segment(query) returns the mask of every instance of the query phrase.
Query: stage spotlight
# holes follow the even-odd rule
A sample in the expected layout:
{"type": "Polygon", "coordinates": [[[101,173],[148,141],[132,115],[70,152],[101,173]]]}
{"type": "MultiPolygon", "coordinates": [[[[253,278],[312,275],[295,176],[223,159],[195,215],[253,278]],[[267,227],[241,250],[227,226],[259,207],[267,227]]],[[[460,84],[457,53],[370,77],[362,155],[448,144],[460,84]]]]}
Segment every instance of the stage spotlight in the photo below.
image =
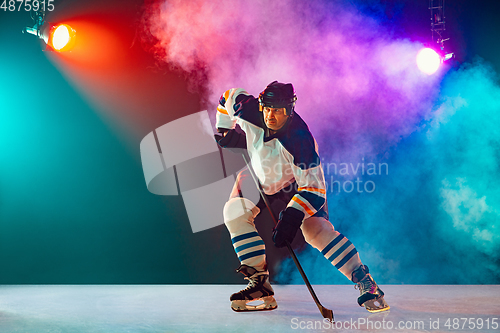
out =
{"type": "Polygon", "coordinates": [[[429,75],[434,74],[438,69],[441,63],[441,58],[439,54],[434,50],[430,48],[424,48],[418,52],[416,60],[418,68],[423,72],[429,75]]]}
{"type": "Polygon", "coordinates": [[[45,12],[41,10],[36,12],[32,18],[34,21],[34,26],[23,29],[23,33],[28,33],[36,36],[44,41],[46,45],[46,50],[62,52],[69,51],[74,47],[76,40],[76,30],[67,24],[53,24],[45,21],[45,12]]]}
{"type": "Polygon", "coordinates": [[[70,26],[66,24],[55,25],[50,27],[48,34],[47,40],[43,39],[46,41],[47,46],[59,52],[70,51],[73,47],[75,43],[76,39],[76,31],[70,26]]]}

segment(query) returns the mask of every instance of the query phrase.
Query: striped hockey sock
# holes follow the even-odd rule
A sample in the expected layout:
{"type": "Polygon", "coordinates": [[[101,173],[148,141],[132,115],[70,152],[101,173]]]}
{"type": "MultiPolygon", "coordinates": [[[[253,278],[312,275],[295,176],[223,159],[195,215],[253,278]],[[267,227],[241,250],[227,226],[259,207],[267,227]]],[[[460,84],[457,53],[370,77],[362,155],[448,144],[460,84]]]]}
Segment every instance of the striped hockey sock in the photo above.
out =
{"type": "Polygon", "coordinates": [[[362,264],[356,249],[354,245],[343,235],[334,229],[333,225],[327,220],[321,217],[312,217],[304,221],[301,227],[305,240],[312,246],[321,252],[324,257],[328,260],[343,274],[351,281],[352,272],[362,264]]]}
{"type": "Polygon", "coordinates": [[[361,265],[361,260],[359,259],[359,255],[355,247],[345,236],[338,232],[334,230],[334,237],[321,251],[322,255],[328,260],[342,273],[351,280],[351,275],[354,270],[361,265]]]}
{"type": "Polygon", "coordinates": [[[238,257],[241,263],[255,268],[262,266],[262,263],[265,263],[265,245],[262,239],[256,231],[252,231],[250,232],[233,236],[232,239],[233,246],[238,257]]]}
{"type": "Polygon", "coordinates": [[[266,266],[265,246],[264,242],[257,232],[254,223],[254,218],[261,210],[250,201],[244,198],[231,198],[226,204],[224,211],[224,218],[225,224],[230,234],[234,249],[241,263],[254,268],[259,271],[266,271],[266,266]]]}

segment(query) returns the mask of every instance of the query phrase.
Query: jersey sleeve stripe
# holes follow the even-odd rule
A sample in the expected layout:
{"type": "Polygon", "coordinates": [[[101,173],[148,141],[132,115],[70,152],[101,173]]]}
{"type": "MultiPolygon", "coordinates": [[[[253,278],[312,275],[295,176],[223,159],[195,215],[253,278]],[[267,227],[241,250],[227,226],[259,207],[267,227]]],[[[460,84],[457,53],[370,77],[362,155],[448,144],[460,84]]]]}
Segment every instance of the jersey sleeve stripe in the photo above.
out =
{"type": "Polygon", "coordinates": [[[226,90],[223,95],[226,101],[228,100],[230,92],[232,91],[230,90],[226,90]]]}
{"type": "Polygon", "coordinates": [[[291,201],[292,200],[299,204],[306,213],[310,216],[314,215],[316,213],[312,210],[315,209],[311,207],[303,201],[296,195],[297,196],[292,197],[291,201]]]}
{"type": "Polygon", "coordinates": [[[326,194],[326,190],[325,189],[321,189],[312,187],[300,187],[299,186],[298,191],[306,191],[317,192],[322,194],[326,194]]]}
{"type": "Polygon", "coordinates": [[[217,111],[223,114],[228,115],[229,115],[226,109],[220,105],[217,106],[217,111]]]}
{"type": "Polygon", "coordinates": [[[315,211],[315,212],[321,209],[325,203],[326,202],[325,198],[321,196],[314,193],[305,191],[302,191],[294,195],[301,199],[301,201],[305,203],[315,211]]]}

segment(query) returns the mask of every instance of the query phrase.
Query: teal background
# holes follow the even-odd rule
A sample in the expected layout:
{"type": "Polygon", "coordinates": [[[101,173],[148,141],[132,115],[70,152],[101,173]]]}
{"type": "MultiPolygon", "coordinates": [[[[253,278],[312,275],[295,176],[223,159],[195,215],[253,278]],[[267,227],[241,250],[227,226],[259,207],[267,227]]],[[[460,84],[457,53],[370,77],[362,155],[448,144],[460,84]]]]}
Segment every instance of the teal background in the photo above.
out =
{"type": "MultiPolygon", "coordinates": [[[[159,86],[156,93],[169,102],[162,104],[162,100],[148,110],[130,108],[126,111],[114,105],[127,102],[127,93],[111,86],[98,87],[107,100],[97,100],[83,91],[53,64],[58,64],[57,54],[42,51],[41,45],[35,36],[20,33],[23,28],[32,24],[29,14],[24,12],[0,12],[0,274],[0,284],[118,283],[199,283],[224,281],[222,265],[237,266],[237,262],[222,226],[201,233],[193,234],[180,196],[164,197],[151,194],[146,188],[139,152],[139,141],[153,129],[181,116],[199,111],[198,96],[189,92],[180,74],[146,69],[154,63],[140,48],[132,49],[128,55],[150,80],[159,86]],[[200,274],[199,269],[213,266],[209,274],[200,274]]],[[[122,28],[120,39],[131,44],[134,34],[123,21],[123,26],[115,25],[116,30],[122,28]]],[[[99,85],[107,73],[99,74],[99,70],[87,71],[90,84],[99,85]]],[[[72,9],[90,10],[90,2],[72,2],[72,9]]],[[[139,96],[142,82],[136,81],[131,86],[139,96]]],[[[145,96],[144,106],[150,103],[150,96],[145,96]]]]}
{"type": "MultiPolygon", "coordinates": [[[[224,225],[193,235],[181,198],[156,196],[148,192],[143,175],[139,152],[139,141],[152,130],[168,122],[201,109],[200,97],[189,88],[180,72],[155,67],[154,60],[137,45],[123,55],[137,71],[130,78],[130,87],[112,86],[113,80],[97,69],[89,69],[84,83],[78,81],[78,75],[65,70],[69,65],[58,60],[58,55],[44,51],[36,37],[20,33],[23,28],[33,24],[27,12],[0,12],[0,284],[219,283],[241,283],[241,278],[232,272],[238,264],[224,225]],[[144,89],[144,81],[152,83],[148,90],[144,89]],[[126,108],[128,98],[137,98],[126,108]]],[[[457,53],[457,62],[470,61],[478,54],[489,63],[493,72],[500,69],[498,34],[499,29],[497,5],[488,3],[483,6],[463,1],[447,4],[448,28],[451,39],[449,48],[457,53]]],[[[106,2],[107,8],[93,11],[88,1],[55,2],[73,15],[84,8],[88,16],[119,31],[120,39],[127,45],[132,44],[134,34],[133,23],[110,15],[119,6],[122,15],[133,18],[141,4],[136,2],[106,2]]],[[[411,19],[394,22],[422,36],[428,36],[428,10],[418,13],[413,12],[409,1],[358,1],[377,15],[405,11],[411,19]],[[392,5],[379,12],[377,3],[392,5]]],[[[352,238],[356,245],[370,240],[370,230],[352,238]]],[[[410,150],[415,141],[410,138],[403,142],[401,153],[410,150]]],[[[418,281],[410,278],[393,281],[388,276],[386,280],[394,283],[418,281]]],[[[276,251],[269,246],[268,252],[284,257],[283,251],[276,251]]],[[[354,233],[357,228],[345,225],[346,231],[354,233]]],[[[387,242],[383,248],[389,253],[392,247],[387,242]]],[[[312,282],[325,282],[313,275],[312,282]]],[[[498,178],[498,169],[491,177],[498,178]]],[[[406,156],[399,154],[393,161],[406,156]]],[[[56,15],[65,16],[62,9],[56,15]]],[[[410,234],[413,229],[406,225],[410,234]]]]}

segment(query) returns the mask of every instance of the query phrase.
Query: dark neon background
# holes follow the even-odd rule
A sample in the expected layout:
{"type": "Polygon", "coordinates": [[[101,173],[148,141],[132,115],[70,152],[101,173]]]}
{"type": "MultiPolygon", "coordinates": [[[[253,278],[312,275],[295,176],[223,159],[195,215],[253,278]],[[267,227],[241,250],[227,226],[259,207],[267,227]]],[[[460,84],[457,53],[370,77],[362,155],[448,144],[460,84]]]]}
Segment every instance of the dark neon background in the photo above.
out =
{"type": "MultiPolygon", "coordinates": [[[[168,122],[200,110],[204,106],[205,90],[190,86],[182,72],[165,65],[157,66],[153,55],[145,51],[137,35],[143,3],[134,1],[57,1],[51,19],[72,22],[86,45],[72,55],[43,52],[41,45],[34,36],[21,33],[22,28],[33,25],[27,12],[0,12],[0,284],[89,283],[224,283],[241,282],[241,278],[233,273],[238,264],[224,226],[192,234],[181,197],[159,197],[148,192],[145,186],[139,153],[139,142],[150,131],[168,122]]],[[[443,112],[420,122],[415,130],[394,145],[372,155],[390,166],[389,175],[376,178],[377,192],[373,195],[330,195],[330,212],[337,214],[333,224],[353,241],[381,283],[499,283],[498,228],[500,201],[498,193],[499,149],[498,115],[500,111],[498,96],[499,47],[496,41],[500,27],[496,18],[499,13],[497,2],[447,1],[446,6],[448,50],[456,53],[456,61],[443,79],[433,107],[444,105],[443,112]],[[493,235],[490,242],[476,235],[474,226],[493,235]],[[427,132],[439,124],[440,131],[427,132]]],[[[405,37],[425,42],[430,38],[428,1],[359,1],[347,4],[392,33],[394,38],[405,37]]],[[[299,256],[313,283],[347,283],[316,253],[306,248],[299,256]]],[[[282,282],[300,283],[300,278],[286,259],[276,279],[282,282]]],[[[329,136],[315,132],[323,156],[330,156],[329,136]]],[[[353,161],[327,160],[331,162],[358,162],[353,161]]]]}

